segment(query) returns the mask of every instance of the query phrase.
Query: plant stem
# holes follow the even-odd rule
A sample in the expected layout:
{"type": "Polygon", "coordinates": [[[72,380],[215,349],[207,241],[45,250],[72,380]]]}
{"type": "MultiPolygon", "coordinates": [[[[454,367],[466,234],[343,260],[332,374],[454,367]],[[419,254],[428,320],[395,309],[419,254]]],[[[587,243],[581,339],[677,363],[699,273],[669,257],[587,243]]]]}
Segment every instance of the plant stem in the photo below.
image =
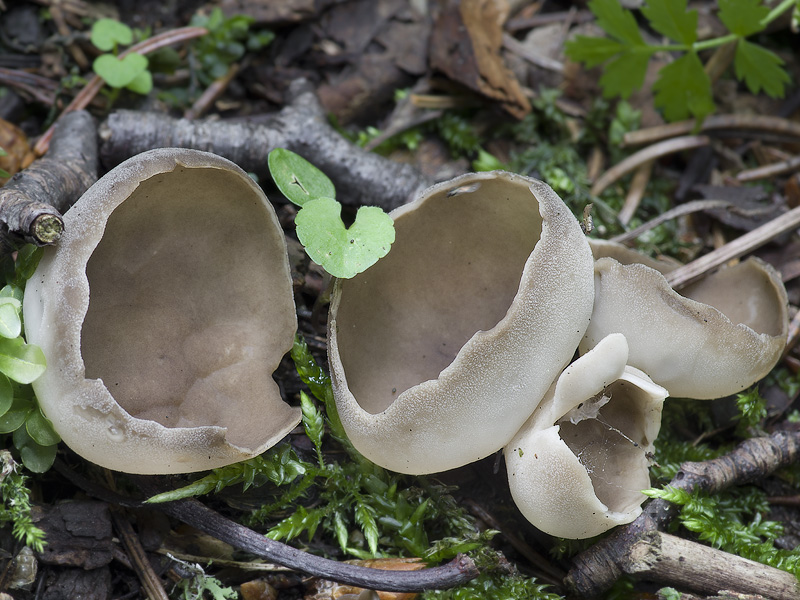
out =
{"type": "Polygon", "coordinates": [[[731,42],[738,40],[740,38],[735,34],[728,34],[728,35],[699,42],[695,42],[692,46],[692,50],[699,51],[717,47],[725,44],[731,42]]]}
{"type": "Polygon", "coordinates": [[[783,0],[780,4],[771,10],[770,12],[760,23],[764,28],[780,16],[784,12],[789,9],[796,4],[797,0],[783,0]]]}

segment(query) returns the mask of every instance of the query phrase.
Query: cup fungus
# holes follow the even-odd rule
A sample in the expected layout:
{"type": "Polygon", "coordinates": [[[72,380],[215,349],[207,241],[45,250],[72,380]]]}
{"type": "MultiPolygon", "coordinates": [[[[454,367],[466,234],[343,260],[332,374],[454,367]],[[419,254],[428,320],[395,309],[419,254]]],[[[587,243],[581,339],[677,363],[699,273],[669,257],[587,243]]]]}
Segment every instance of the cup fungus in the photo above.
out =
{"type": "Polygon", "coordinates": [[[430,188],[413,202],[392,212],[397,237],[390,253],[371,268],[351,279],[337,281],[332,295],[329,328],[329,356],[334,392],[342,423],[353,445],[370,460],[394,471],[416,474],[444,471],[478,460],[502,448],[531,414],[548,388],[571,358],[587,326],[593,301],[592,255],[577,221],[561,200],[545,183],[504,172],[468,174],[430,188]]]}
{"type": "Polygon", "coordinates": [[[636,257],[637,253],[614,244],[593,244],[596,259],[595,267],[595,302],[591,321],[580,349],[584,353],[609,334],[616,332],[624,334],[630,347],[629,364],[643,370],[657,383],[665,387],[671,396],[701,399],[712,399],[740,392],[765,376],[779,359],[788,335],[788,299],[779,274],[769,265],[755,258],[724,268],[681,290],[680,294],[672,289],[662,273],[668,273],[675,265],[636,257]]]}
{"type": "Polygon", "coordinates": [[[624,335],[611,334],[569,366],[552,386],[530,418],[504,449],[510,488],[515,502],[525,517],[535,526],[548,534],[568,538],[585,538],[600,534],[614,526],[630,522],[638,516],[645,497],[640,491],[649,487],[649,456],[660,427],[662,406],[668,392],[637,369],[627,366],[628,348],[624,335]]]}
{"type": "Polygon", "coordinates": [[[140,154],[119,165],[93,185],[65,215],[65,233],[57,247],[47,251],[25,292],[24,313],[28,341],[41,346],[49,363],[46,372],[33,384],[42,409],[68,446],[88,460],[112,469],[144,475],[189,472],[217,467],[258,455],[284,437],[300,420],[300,410],[285,404],[271,375],[293,342],[296,320],[285,241],[272,206],[257,185],[236,164],[215,155],[186,149],[159,149],[140,154]]]}

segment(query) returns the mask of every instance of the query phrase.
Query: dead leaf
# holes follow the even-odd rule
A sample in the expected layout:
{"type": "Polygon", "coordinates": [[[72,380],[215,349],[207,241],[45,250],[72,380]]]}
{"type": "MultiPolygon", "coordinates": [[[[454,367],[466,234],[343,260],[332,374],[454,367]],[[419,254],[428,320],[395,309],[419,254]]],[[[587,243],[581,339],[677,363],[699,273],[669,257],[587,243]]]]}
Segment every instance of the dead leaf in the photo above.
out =
{"type": "Polygon", "coordinates": [[[443,9],[435,24],[431,44],[431,67],[443,72],[450,78],[487,97],[500,102],[504,109],[514,116],[521,119],[530,112],[531,107],[518,81],[504,62],[500,52],[503,42],[502,26],[508,12],[508,3],[504,0],[451,0],[443,9]]]}

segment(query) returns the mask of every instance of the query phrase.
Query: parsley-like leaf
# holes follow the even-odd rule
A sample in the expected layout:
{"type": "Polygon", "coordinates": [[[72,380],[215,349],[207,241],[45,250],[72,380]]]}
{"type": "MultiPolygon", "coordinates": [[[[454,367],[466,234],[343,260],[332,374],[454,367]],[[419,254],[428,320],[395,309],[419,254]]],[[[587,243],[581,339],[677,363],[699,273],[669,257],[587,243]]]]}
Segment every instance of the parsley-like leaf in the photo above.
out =
{"type": "Polygon", "coordinates": [[[737,45],[734,61],[735,72],[738,79],[744,81],[751,93],[756,94],[762,89],[772,98],[783,97],[784,93],[784,85],[790,82],[790,77],[782,67],[784,61],[774,53],[756,44],[740,39],[737,45]]]}
{"type": "Polygon", "coordinates": [[[760,23],[769,13],[769,8],[763,5],[760,0],[719,0],[719,8],[718,17],[729,30],[732,33],[741,37],[746,37],[763,30],[765,26],[760,23]]]}
{"type": "Polygon", "coordinates": [[[686,119],[691,115],[700,120],[714,111],[715,107],[712,96],[710,79],[704,70],[701,62],[695,52],[690,52],[660,70],[658,79],[652,87],[655,93],[654,104],[663,109],[665,118],[669,121],[674,121],[686,119]]]}
{"type": "Polygon", "coordinates": [[[610,98],[618,95],[626,99],[636,90],[642,86],[644,81],[650,56],[650,52],[626,52],[608,63],[600,80],[604,97],[610,98]]]}
{"type": "Polygon", "coordinates": [[[641,10],[654,29],[663,35],[677,42],[690,46],[697,40],[697,34],[698,10],[687,11],[687,0],[648,0],[641,10]]]}
{"type": "Polygon", "coordinates": [[[566,54],[572,61],[584,63],[589,69],[605,62],[614,56],[625,51],[626,45],[616,40],[605,37],[599,38],[583,36],[576,36],[576,38],[567,42],[565,50],[566,54]]]}
{"type": "Polygon", "coordinates": [[[598,25],[612,37],[629,46],[646,46],[632,12],[623,8],[618,0],[591,0],[588,5],[590,9],[597,18],[598,25]]]}

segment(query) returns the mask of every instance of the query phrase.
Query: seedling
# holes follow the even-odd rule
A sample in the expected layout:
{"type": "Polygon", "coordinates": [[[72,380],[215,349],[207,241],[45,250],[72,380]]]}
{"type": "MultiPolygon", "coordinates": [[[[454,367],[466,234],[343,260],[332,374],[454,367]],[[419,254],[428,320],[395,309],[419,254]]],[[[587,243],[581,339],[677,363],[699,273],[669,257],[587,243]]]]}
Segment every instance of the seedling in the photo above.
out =
{"type": "Polygon", "coordinates": [[[120,90],[124,88],[143,95],[149,94],[153,86],[152,76],[148,68],[149,63],[147,58],[141,54],[135,52],[129,53],[123,57],[119,57],[119,45],[125,46],[131,44],[133,40],[133,33],[130,27],[113,19],[98,19],[91,28],[91,41],[99,49],[109,53],[98,56],[93,63],[93,70],[114,90],[110,98],[115,99],[120,90]]]}
{"type": "Polygon", "coordinates": [[[341,218],[342,205],[335,199],[335,188],[325,174],[300,156],[286,149],[278,148],[269,153],[268,164],[272,176],[279,190],[292,202],[301,208],[295,219],[297,236],[311,259],[320,265],[332,275],[342,278],[350,278],[364,271],[388,253],[395,238],[393,219],[378,207],[360,207],[354,222],[348,229],[341,218]]]}
{"type": "Polygon", "coordinates": [[[784,0],[772,10],[759,0],[720,0],[718,16],[730,33],[724,36],[700,42],[697,38],[698,10],[687,10],[687,0],[647,0],[641,11],[653,29],[675,43],[663,45],[651,45],[645,42],[632,12],[622,7],[618,0],[591,0],[589,7],[609,37],[601,38],[578,36],[567,44],[566,52],[569,57],[590,67],[605,65],[600,81],[605,97],[628,97],[643,85],[648,63],[655,52],[685,52],[681,57],[660,69],[658,80],[653,85],[655,106],[662,109],[666,120],[673,121],[694,117],[700,122],[715,110],[710,81],[697,52],[735,42],[734,72],[737,78],[745,83],[753,94],[763,91],[771,97],[783,97],[785,88],[791,79],[783,67],[784,61],[774,53],[746,39],[762,31],[774,20],[797,4],[797,0],[784,0]]]}
{"type": "Polygon", "coordinates": [[[13,434],[13,441],[19,452],[25,467],[34,472],[45,472],[52,465],[60,438],[39,408],[29,384],[44,372],[46,364],[43,352],[38,346],[26,343],[23,337],[21,315],[22,285],[32,272],[42,253],[31,245],[20,250],[16,265],[16,271],[7,285],[0,290],[0,434],[13,434]]]}

